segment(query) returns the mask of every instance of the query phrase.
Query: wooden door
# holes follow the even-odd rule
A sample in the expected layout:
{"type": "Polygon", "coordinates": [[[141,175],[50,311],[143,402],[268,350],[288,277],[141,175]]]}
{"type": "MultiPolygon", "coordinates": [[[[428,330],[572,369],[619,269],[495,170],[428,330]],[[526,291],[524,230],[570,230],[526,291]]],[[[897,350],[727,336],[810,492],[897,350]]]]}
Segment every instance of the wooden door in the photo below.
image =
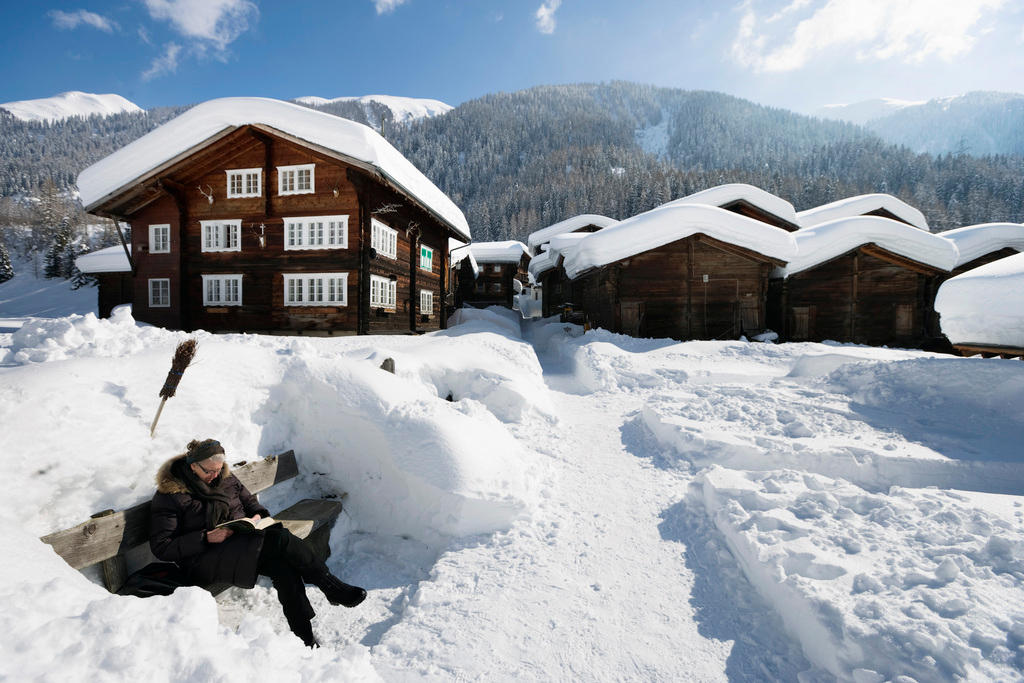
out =
{"type": "Polygon", "coordinates": [[[620,313],[621,329],[622,333],[636,337],[640,336],[640,332],[643,318],[644,308],[644,303],[640,301],[624,301],[619,304],[620,313]]]}

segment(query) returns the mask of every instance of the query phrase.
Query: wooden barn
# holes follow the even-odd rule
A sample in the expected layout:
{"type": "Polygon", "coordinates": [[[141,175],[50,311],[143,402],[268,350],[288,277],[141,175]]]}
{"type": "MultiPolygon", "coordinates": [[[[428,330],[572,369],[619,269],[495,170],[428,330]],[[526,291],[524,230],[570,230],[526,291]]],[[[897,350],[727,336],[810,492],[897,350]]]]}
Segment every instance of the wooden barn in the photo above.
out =
{"type": "Polygon", "coordinates": [[[873,216],[857,216],[803,229],[796,234],[797,256],[788,266],[777,271],[772,283],[771,326],[787,341],[815,341],[830,340],[874,345],[943,348],[943,340],[934,309],[934,298],[938,287],[956,262],[956,250],[950,241],[904,223],[873,216]]]}
{"type": "Polygon", "coordinates": [[[530,279],[541,290],[541,316],[548,317],[561,314],[574,308],[573,285],[562,267],[563,250],[570,249],[591,233],[581,231],[550,236],[545,244],[540,247],[544,250],[531,259],[528,268],[530,279]]]}
{"type": "Polygon", "coordinates": [[[451,256],[455,286],[455,307],[466,305],[480,308],[492,305],[497,305],[512,308],[514,296],[528,283],[528,267],[530,259],[526,245],[518,241],[502,241],[498,242],[480,242],[453,249],[451,256]]]}
{"type": "Polygon", "coordinates": [[[562,267],[571,284],[573,301],[592,325],[634,336],[687,339],[733,339],[765,330],[767,292],[770,273],[790,260],[796,251],[793,235],[779,228],[718,207],[696,203],[660,207],[583,238],[561,251],[562,267]]]}
{"type": "Polygon", "coordinates": [[[360,124],[286,102],[255,98],[226,98],[201,104],[81,172],[77,183],[86,211],[129,223],[132,229],[133,315],[138,320],[170,328],[308,334],[403,333],[437,329],[445,325],[448,238],[469,241],[469,228],[460,209],[376,132],[360,124]]]}
{"type": "Polygon", "coordinates": [[[839,219],[860,216],[876,216],[904,223],[925,231],[929,231],[928,223],[924,215],[916,208],[891,195],[882,193],[876,193],[850,197],[797,213],[797,221],[802,228],[808,228],[839,219]]]}
{"type": "Polygon", "coordinates": [[[1008,223],[988,223],[950,230],[939,234],[957,245],[958,257],[952,276],[956,276],[983,265],[1024,251],[1024,224],[1008,223]]]}
{"type": "Polygon", "coordinates": [[[113,307],[124,304],[132,304],[134,300],[134,287],[128,254],[123,246],[112,246],[82,255],[76,258],[76,266],[81,272],[92,276],[97,280],[98,316],[104,318],[110,317],[113,307]]]}
{"type": "Polygon", "coordinates": [[[576,233],[592,233],[615,224],[616,220],[598,214],[580,214],[529,234],[527,242],[530,256],[535,256],[541,253],[552,238],[565,234],[576,233]]]}
{"type": "Polygon", "coordinates": [[[791,203],[764,190],[748,184],[734,183],[714,187],[665,203],[663,207],[687,204],[703,204],[717,207],[790,232],[795,231],[801,227],[797,220],[797,213],[791,203]]]}

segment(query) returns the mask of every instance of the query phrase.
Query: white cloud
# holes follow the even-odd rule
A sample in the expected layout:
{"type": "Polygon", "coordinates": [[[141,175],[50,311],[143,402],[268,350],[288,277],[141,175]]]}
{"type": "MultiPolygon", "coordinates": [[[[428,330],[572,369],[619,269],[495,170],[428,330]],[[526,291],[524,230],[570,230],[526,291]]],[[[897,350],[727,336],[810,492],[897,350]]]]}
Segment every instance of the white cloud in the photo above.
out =
{"type": "Polygon", "coordinates": [[[553,34],[556,26],[555,13],[561,4],[561,0],[546,0],[537,10],[535,14],[537,29],[544,34],[553,34]]]}
{"type": "Polygon", "coordinates": [[[377,13],[382,14],[390,12],[400,5],[405,3],[408,0],[373,0],[377,13]]]}
{"type": "Polygon", "coordinates": [[[52,19],[54,26],[60,29],[74,29],[82,25],[90,26],[97,29],[111,33],[119,26],[114,22],[98,14],[84,10],[80,10],[73,12],[66,12],[59,10],[51,10],[47,15],[52,19]]]}
{"type": "Polygon", "coordinates": [[[167,44],[163,55],[154,59],[149,69],[142,73],[142,80],[148,81],[161,75],[170,73],[174,73],[177,69],[179,56],[183,47],[173,42],[167,44]]]}
{"type": "Polygon", "coordinates": [[[759,24],[752,0],[748,0],[741,6],[742,16],[732,47],[733,58],[740,64],[758,72],[785,72],[800,69],[821,53],[833,48],[849,50],[858,61],[898,59],[910,63],[920,63],[932,57],[947,61],[969,52],[984,29],[976,25],[1003,6],[1007,0],[855,0],[815,0],[813,14],[795,24],[777,21],[806,8],[809,2],[795,0],[786,8],[759,24]],[[766,30],[769,23],[773,24],[771,34],[766,30]]]}
{"type": "Polygon", "coordinates": [[[259,17],[258,7],[250,0],[142,0],[153,19],[169,21],[174,28],[185,37],[214,43],[217,48],[223,50],[249,28],[259,17]]]}

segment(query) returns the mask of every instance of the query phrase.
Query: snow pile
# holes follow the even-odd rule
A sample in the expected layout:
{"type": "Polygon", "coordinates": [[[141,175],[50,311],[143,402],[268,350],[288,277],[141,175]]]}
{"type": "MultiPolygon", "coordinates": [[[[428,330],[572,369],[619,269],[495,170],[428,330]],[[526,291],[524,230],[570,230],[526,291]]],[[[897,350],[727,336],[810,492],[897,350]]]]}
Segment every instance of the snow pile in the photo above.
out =
{"type": "Polygon", "coordinates": [[[532,254],[537,254],[540,246],[548,242],[554,237],[568,233],[574,233],[588,227],[595,227],[602,229],[613,225],[619,221],[602,215],[592,214],[580,214],[529,234],[527,243],[532,254]]]}
{"type": "Polygon", "coordinates": [[[985,255],[1007,248],[1012,248],[1019,252],[1024,252],[1024,224],[1014,223],[987,223],[960,228],[940,233],[940,236],[955,243],[960,254],[956,266],[961,266],[985,255]]]}
{"type": "Polygon", "coordinates": [[[980,344],[1024,348],[1024,254],[1016,254],[971,270],[948,280],[941,285],[936,296],[935,309],[939,314],[942,331],[953,344],[980,344]]]}
{"type": "MultiPolygon", "coordinates": [[[[130,272],[131,268],[123,246],[118,245],[101,249],[83,255],[76,258],[75,263],[77,268],[84,273],[130,272]]],[[[128,245],[128,251],[131,252],[131,245],[128,245]]]]}
{"type": "Polygon", "coordinates": [[[884,681],[907,675],[918,681],[964,679],[1017,680],[1022,663],[1019,648],[1024,642],[1024,608],[1019,600],[1024,584],[1024,534],[1019,501],[1010,521],[973,504],[971,498],[952,491],[900,489],[874,494],[846,482],[790,470],[755,473],[712,467],[695,480],[691,496],[706,509],[751,583],[773,605],[810,660],[843,681],[884,681]]]}
{"type": "Polygon", "coordinates": [[[617,261],[699,233],[727,243],[746,248],[772,258],[788,262],[797,255],[796,245],[791,234],[781,229],[714,206],[682,203],[670,206],[664,206],[622,221],[597,233],[588,234],[573,247],[563,250],[564,267],[568,276],[574,278],[583,271],[617,261]]]}
{"type": "Polygon", "coordinates": [[[48,98],[0,103],[0,108],[7,110],[17,118],[24,121],[57,121],[74,117],[87,117],[93,115],[107,116],[125,112],[133,113],[145,111],[122,96],[114,94],[94,94],[75,91],[70,91],[48,98]]]}
{"type": "Polygon", "coordinates": [[[793,225],[798,225],[797,214],[792,204],[785,200],[764,190],[748,184],[734,183],[713,187],[663,204],[662,207],[667,207],[691,204],[699,204],[723,207],[742,201],[750,204],[793,225]]]}
{"type": "Polygon", "coordinates": [[[879,210],[883,210],[897,217],[902,221],[924,231],[929,231],[927,220],[919,210],[891,195],[879,193],[850,197],[797,213],[797,223],[805,228],[809,228],[839,219],[866,215],[879,210]]]}
{"type": "Polygon", "coordinates": [[[849,218],[841,218],[802,229],[794,234],[797,247],[797,254],[786,267],[777,270],[776,274],[784,277],[807,270],[864,245],[873,244],[901,256],[946,271],[951,271],[957,263],[958,253],[955,245],[949,240],[901,222],[875,216],[856,216],[849,218]]]}
{"type": "Polygon", "coordinates": [[[360,162],[371,165],[469,240],[470,230],[462,211],[406,158],[380,135],[367,126],[288,102],[263,98],[220,98],[196,106],[82,171],[77,180],[82,203],[88,211],[109,195],[153,172],[168,162],[226,131],[249,124],[267,126],[360,162]]]}

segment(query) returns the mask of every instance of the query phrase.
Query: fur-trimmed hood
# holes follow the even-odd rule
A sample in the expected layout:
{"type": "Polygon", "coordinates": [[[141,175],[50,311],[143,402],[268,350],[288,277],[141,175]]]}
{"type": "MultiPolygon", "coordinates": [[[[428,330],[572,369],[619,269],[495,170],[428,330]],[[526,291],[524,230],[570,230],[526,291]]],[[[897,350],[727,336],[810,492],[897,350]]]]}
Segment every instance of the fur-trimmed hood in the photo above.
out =
{"type": "MultiPolygon", "coordinates": [[[[188,493],[189,491],[185,483],[173,474],[171,469],[173,464],[178,461],[182,461],[186,458],[186,454],[180,454],[169,459],[161,466],[156,476],[157,491],[160,493],[173,494],[188,493]]],[[[225,462],[222,467],[222,471],[220,476],[222,481],[231,475],[229,464],[225,462]]]]}

